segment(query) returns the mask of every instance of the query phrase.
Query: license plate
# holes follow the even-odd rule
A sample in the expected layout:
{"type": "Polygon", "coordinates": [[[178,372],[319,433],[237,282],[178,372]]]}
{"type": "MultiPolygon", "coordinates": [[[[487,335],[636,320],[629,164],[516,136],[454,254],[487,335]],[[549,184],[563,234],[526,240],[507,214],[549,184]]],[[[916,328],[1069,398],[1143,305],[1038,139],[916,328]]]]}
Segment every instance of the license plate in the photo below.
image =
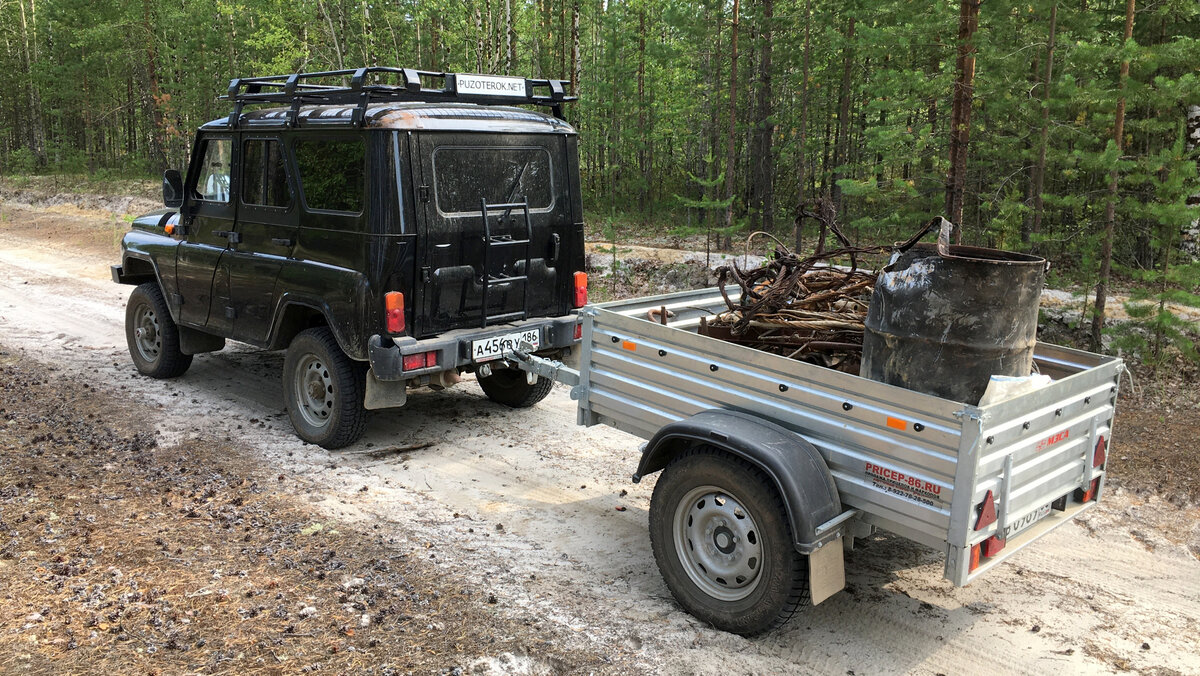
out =
{"type": "Polygon", "coordinates": [[[472,346],[472,360],[476,362],[483,362],[500,358],[507,352],[515,351],[523,344],[527,344],[535,350],[540,347],[540,329],[530,329],[525,331],[495,336],[479,340],[473,341],[472,346]]]}
{"type": "Polygon", "coordinates": [[[1026,515],[1019,520],[1008,525],[1005,530],[1004,539],[1006,540],[1016,535],[1025,530],[1049,514],[1051,510],[1051,504],[1046,504],[1035,511],[1026,515]]]}

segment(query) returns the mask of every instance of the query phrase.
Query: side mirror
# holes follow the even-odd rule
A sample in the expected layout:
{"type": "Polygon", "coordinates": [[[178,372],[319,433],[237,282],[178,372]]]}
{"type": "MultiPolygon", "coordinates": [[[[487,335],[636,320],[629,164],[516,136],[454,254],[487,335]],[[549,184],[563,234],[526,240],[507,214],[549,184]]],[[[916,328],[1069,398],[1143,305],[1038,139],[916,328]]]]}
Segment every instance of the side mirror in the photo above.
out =
{"type": "Polygon", "coordinates": [[[183,202],[183,183],[181,175],[179,171],[174,169],[169,169],[164,172],[163,179],[163,201],[165,206],[169,208],[178,208],[182,206],[183,202]]]}

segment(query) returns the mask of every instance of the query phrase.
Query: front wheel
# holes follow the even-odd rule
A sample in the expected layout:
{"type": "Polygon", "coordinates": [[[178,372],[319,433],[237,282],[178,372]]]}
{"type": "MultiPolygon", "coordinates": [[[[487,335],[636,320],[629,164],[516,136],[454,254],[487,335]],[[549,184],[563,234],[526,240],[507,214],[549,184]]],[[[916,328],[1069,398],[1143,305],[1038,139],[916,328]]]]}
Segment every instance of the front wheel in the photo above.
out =
{"type": "Polygon", "coordinates": [[[800,608],[810,604],[807,558],[796,552],[784,505],[774,486],[762,472],[745,461],[713,447],[703,446],[688,450],[673,460],[659,477],[651,501],[649,515],[651,543],[658,567],[674,597],[687,612],[719,629],[743,635],[756,635],[785,623],[800,608]]]}
{"type": "Polygon", "coordinates": [[[495,402],[514,408],[526,408],[532,406],[548,396],[555,383],[550,379],[538,376],[533,384],[529,384],[525,372],[517,369],[500,369],[492,372],[488,377],[478,377],[479,384],[488,398],[495,402]]]}
{"type": "Polygon", "coordinates": [[[337,449],[356,442],[365,430],[366,412],[363,406],[365,371],[342,351],[332,333],[325,327],[303,330],[291,342],[285,355],[283,379],[285,403],[289,417],[298,436],[305,441],[330,449],[337,449]]]}
{"type": "Polygon", "coordinates": [[[180,351],[179,329],[171,317],[161,290],[156,283],[148,282],[134,288],[127,303],[125,327],[129,352],[137,370],[147,376],[162,379],[177,377],[187,371],[194,357],[180,351]]]}

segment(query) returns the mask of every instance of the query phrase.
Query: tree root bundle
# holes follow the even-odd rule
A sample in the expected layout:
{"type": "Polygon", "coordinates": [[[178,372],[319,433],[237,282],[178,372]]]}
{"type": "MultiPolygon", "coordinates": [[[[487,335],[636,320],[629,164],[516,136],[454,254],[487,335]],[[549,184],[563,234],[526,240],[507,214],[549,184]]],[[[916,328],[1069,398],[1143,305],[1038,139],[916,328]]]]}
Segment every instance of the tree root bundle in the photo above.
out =
{"type": "MultiPolygon", "coordinates": [[[[701,334],[826,367],[857,374],[860,367],[864,324],[878,273],[858,269],[859,257],[908,249],[941,219],[936,219],[904,243],[897,246],[853,247],[832,221],[824,223],[841,241],[842,247],[801,258],[777,240],[774,255],[760,267],[743,272],[735,263],[717,268],[718,284],[728,309],[700,325],[701,334]],[[740,295],[735,298],[726,287],[732,283],[738,287],[740,295]],[[849,259],[849,266],[836,266],[835,262],[849,259]]],[[[760,235],[767,233],[753,233],[750,238],[760,235]]]]}

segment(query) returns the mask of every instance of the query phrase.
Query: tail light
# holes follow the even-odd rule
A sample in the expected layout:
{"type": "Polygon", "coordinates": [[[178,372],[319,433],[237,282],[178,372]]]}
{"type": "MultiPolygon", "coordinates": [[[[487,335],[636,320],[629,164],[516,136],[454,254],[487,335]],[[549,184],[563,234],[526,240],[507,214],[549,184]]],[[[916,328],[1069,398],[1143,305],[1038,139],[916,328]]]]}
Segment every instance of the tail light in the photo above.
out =
{"type": "Polygon", "coordinates": [[[385,294],[385,319],[386,329],[388,333],[396,334],[405,332],[405,314],[404,295],[400,292],[389,292],[385,294]]]}
{"type": "Polygon", "coordinates": [[[427,352],[410,354],[402,356],[402,367],[404,371],[411,371],[434,367],[438,365],[438,351],[429,351],[427,352]]]}
{"type": "Polygon", "coordinates": [[[1095,448],[1093,463],[1093,467],[1101,467],[1106,461],[1106,440],[1102,435],[1098,441],[1095,448]]]}
{"type": "Polygon", "coordinates": [[[1076,499],[1081,503],[1085,503],[1094,499],[1095,498],[1099,488],[1100,478],[1098,477],[1093,479],[1087,490],[1080,489],[1076,489],[1075,494],[1076,499]]]}
{"type": "Polygon", "coordinates": [[[579,271],[574,273],[574,290],[573,307],[578,308],[584,307],[588,301],[588,281],[586,272],[579,271]]]}
{"type": "Polygon", "coordinates": [[[574,340],[581,340],[582,336],[582,324],[576,324],[574,328],[574,335],[573,333],[574,340]]]}

